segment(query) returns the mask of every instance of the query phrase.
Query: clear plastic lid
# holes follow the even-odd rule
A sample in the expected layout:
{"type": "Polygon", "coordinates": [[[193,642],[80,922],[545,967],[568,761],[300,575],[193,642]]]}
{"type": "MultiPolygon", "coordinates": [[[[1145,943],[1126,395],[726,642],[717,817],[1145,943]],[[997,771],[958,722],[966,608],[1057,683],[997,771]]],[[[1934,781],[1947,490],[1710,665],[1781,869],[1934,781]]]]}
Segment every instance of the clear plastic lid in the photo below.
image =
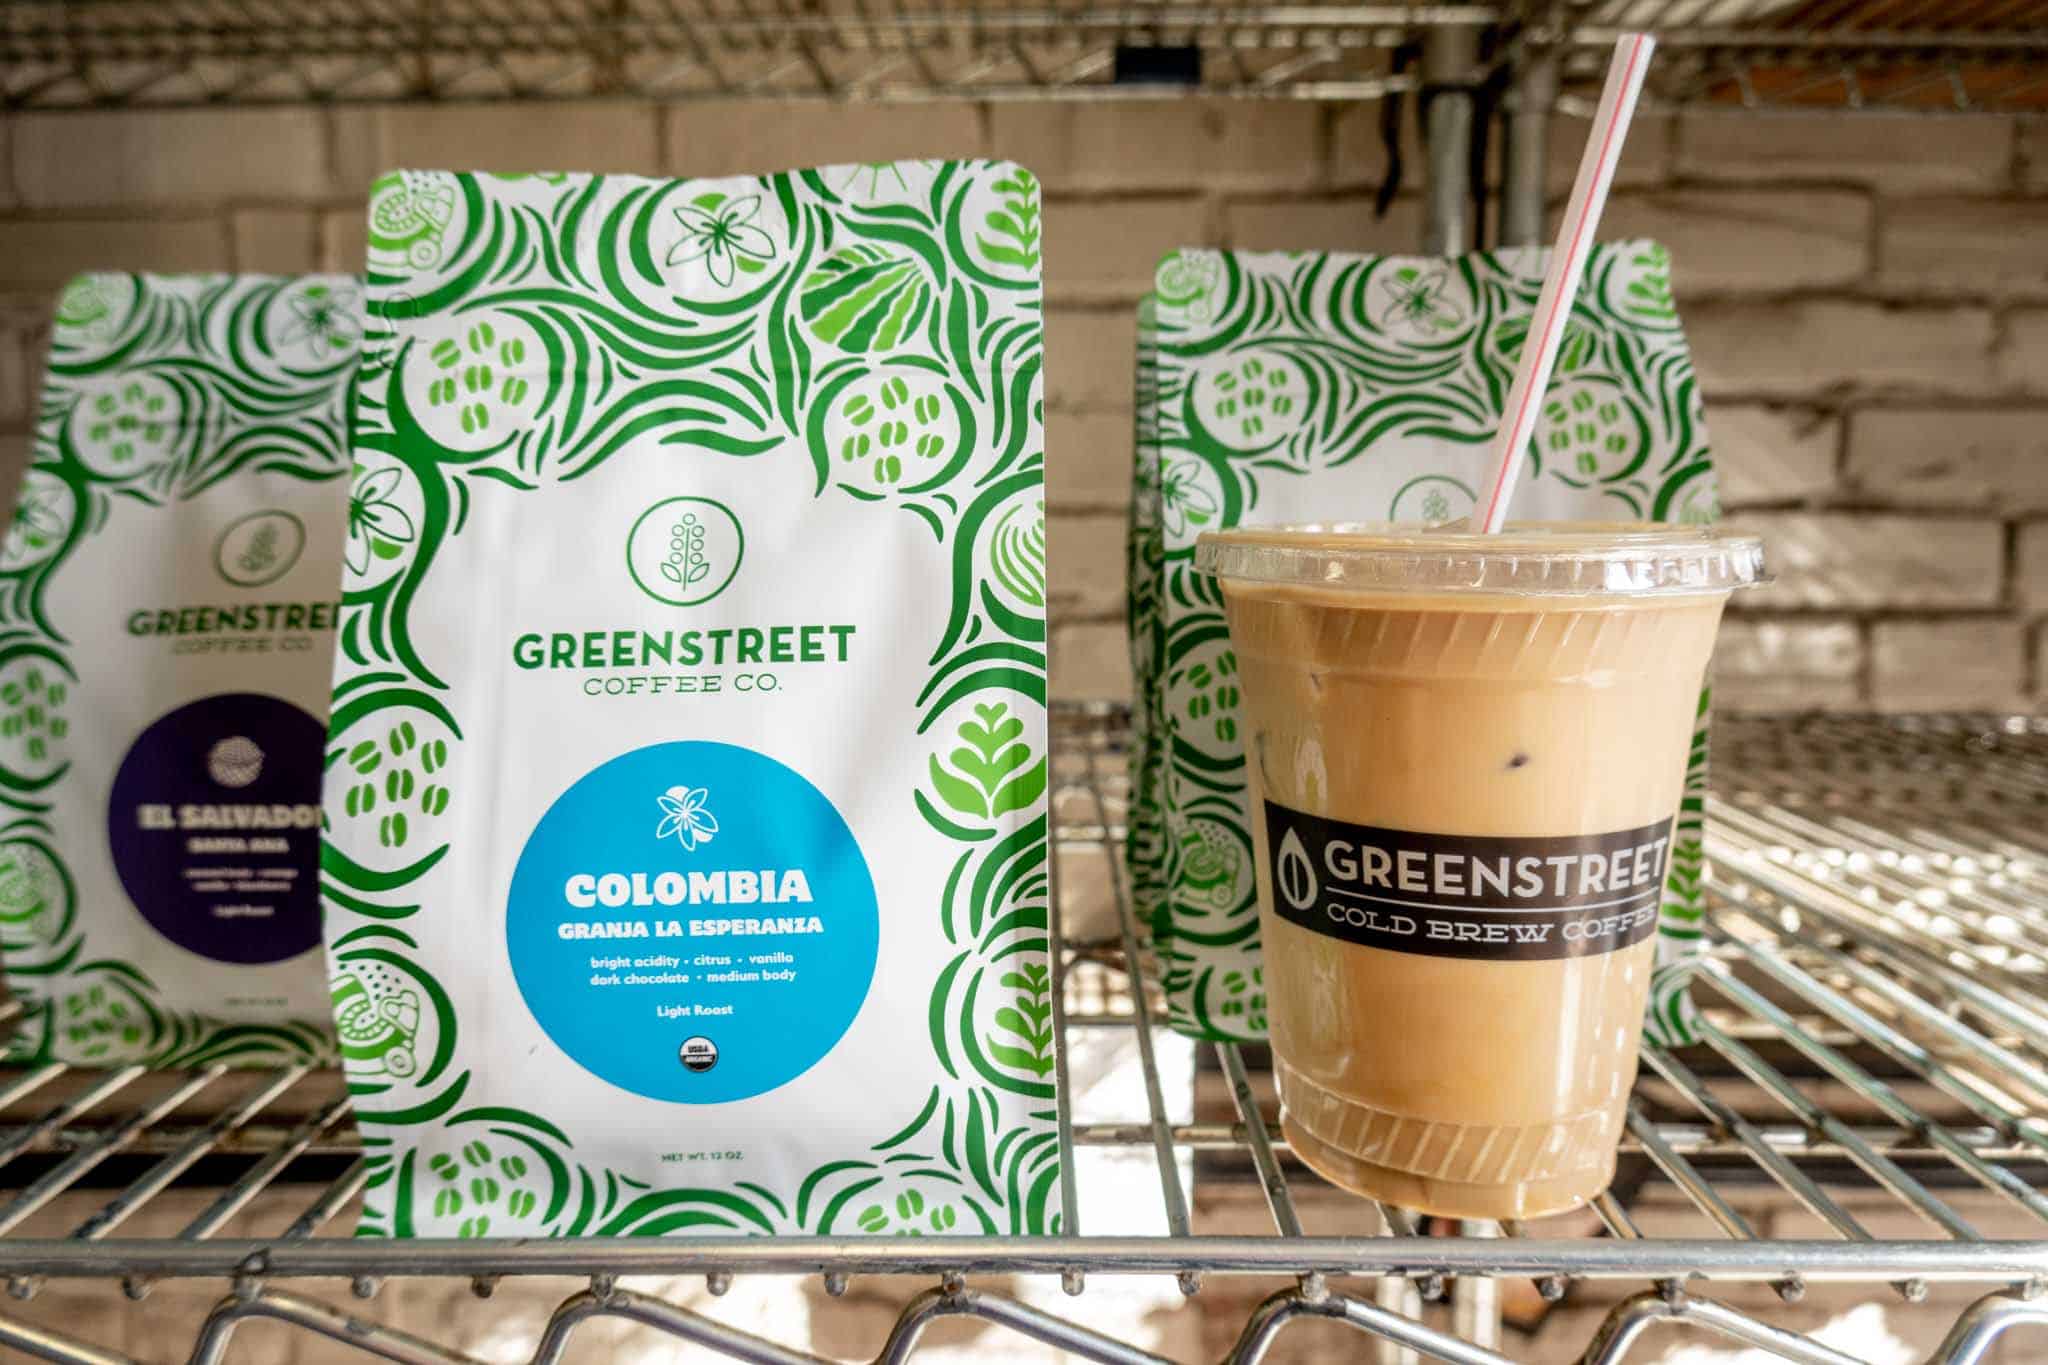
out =
{"type": "Polygon", "coordinates": [[[1765,582],[1762,542],[1755,536],[1700,525],[1651,523],[1511,522],[1497,535],[1478,532],[1462,521],[1429,526],[1413,523],[1294,524],[1244,528],[1201,535],[1194,554],[1197,569],[1229,580],[1357,591],[1468,593],[1487,595],[1677,595],[1731,591],[1765,582]]]}

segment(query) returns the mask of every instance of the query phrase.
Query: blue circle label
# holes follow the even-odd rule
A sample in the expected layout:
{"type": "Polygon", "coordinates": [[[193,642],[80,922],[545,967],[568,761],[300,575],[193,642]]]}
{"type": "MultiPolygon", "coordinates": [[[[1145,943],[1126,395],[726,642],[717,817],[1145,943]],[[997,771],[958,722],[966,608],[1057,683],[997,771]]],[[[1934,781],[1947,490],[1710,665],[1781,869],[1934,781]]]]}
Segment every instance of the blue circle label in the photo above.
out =
{"type": "Polygon", "coordinates": [[[530,836],[514,870],[507,912],[507,943],[516,983],[538,1023],[571,1059],[605,1081],[645,1097],[684,1103],[727,1103],[766,1093],[801,1075],[832,1049],[852,1024],[873,980],[880,927],[871,872],[842,816],[818,790],[791,768],[747,748],[714,742],[676,741],[631,751],[586,774],[553,803],[530,836]]]}

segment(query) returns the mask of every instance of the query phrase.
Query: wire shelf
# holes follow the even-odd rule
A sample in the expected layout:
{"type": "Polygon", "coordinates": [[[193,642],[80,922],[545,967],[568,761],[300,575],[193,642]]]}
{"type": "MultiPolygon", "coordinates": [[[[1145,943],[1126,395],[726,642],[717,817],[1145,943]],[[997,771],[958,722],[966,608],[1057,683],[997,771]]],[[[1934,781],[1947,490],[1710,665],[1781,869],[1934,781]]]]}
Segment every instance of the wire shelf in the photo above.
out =
{"type": "MultiPolygon", "coordinates": [[[[988,1273],[1057,1279],[1083,1308],[1091,1277],[1172,1277],[1189,1296],[1219,1277],[1280,1276],[1288,1284],[1250,1312],[1229,1359],[1256,1362],[1301,1318],[1340,1320],[1387,1344],[1467,1365],[1498,1365],[1489,1277],[1526,1277],[1550,1300],[1579,1280],[1637,1282],[1583,1349],[1584,1362],[1616,1361],[1645,1333],[1678,1321],[1799,1360],[1841,1365],[1851,1358],[1718,1298],[1743,1281],[1769,1285],[1788,1304],[1830,1280],[1917,1302],[1944,1283],[1978,1286],[1934,1360],[1974,1363],[2008,1330],[2048,1327],[2048,924],[2048,722],[1962,717],[1722,719],[1708,831],[1711,920],[1695,983],[1702,1042],[1679,1050],[1646,1046],[1617,1181],[1588,1219],[1445,1228],[1335,1193],[1292,1160],[1278,1131],[1262,1048],[1192,1047],[1164,1031],[1142,937],[1121,870],[1126,717],[1105,707],[1056,712],[1054,806],[1061,885],[1054,921],[1068,1235],[1051,1239],[698,1239],[362,1242],[347,1236],[366,1173],[337,1075],[300,1069],[261,1073],[34,1070],[0,1074],[0,1275],[18,1300],[53,1278],[118,1282],[138,1298],[157,1280],[215,1279],[233,1288],[207,1320],[191,1359],[217,1361],[240,1323],[266,1317],[405,1361],[460,1362],[466,1357],[301,1293],[298,1281],[341,1276],[367,1297],[383,1277],[470,1277],[481,1294],[503,1277],[570,1275],[589,1280],[550,1319],[532,1359],[555,1362],[584,1324],[605,1317],[648,1325],[734,1358],[788,1363],[812,1358],[618,1284],[621,1276],[704,1275],[716,1294],[745,1274],[815,1275],[836,1295],[855,1274],[938,1281],[905,1309],[878,1359],[902,1360],[934,1318],[969,1315],[1093,1361],[1160,1359],[1062,1313],[965,1282],[988,1273]],[[1156,1180],[1159,1235],[1129,1235],[1079,1169],[1098,1150],[1127,1154],[1117,1183],[1128,1197],[1134,1160],[1156,1180]],[[1259,1193],[1269,1226],[1258,1234],[1209,1231],[1206,1195],[1247,1179],[1259,1193]],[[1134,1058],[1136,1083],[1108,1087],[1113,1113],[1074,1115],[1076,1102],[1100,1110],[1106,1089],[1068,1072],[1108,1048],[1134,1058]],[[1639,1221],[1661,1199],[1693,1214],[1693,1231],[1669,1237],[1639,1221]],[[213,1193],[196,1215],[165,1224],[168,1191],[213,1193]],[[1337,1211],[1349,1235],[1303,1231],[1337,1211]],[[1222,1108],[1204,1112],[1196,1058],[1222,1108]]],[[[0,1342],[55,1361],[127,1359],[0,1308],[0,1342]]]]}
{"type": "Polygon", "coordinates": [[[1564,54],[1563,108],[1576,112],[1589,102],[1616,30],[1653,28],[1665,47],[1650,93],[1652,102],[1750,107],[2018,110],[2048,107],[2048,0],[1503,0],[1494,4],[1229,1],[1099,4],[1068,0],[436,0],[0,0],[0,109],[607,97],[1060,100],[1168,98],[1189,93],[1341,101],[1370,100],[1419,88],[1410,52],[1435,31],[1485,36],[1493,57],[1468,73],[1470,83],[1538,48],[1564,54]]]}

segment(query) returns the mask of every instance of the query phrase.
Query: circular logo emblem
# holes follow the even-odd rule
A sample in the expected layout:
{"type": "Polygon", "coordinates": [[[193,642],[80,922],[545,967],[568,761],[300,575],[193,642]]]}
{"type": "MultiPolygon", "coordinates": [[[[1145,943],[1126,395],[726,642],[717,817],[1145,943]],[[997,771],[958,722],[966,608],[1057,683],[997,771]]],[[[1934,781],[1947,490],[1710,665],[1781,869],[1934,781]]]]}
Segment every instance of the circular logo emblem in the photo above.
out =
{"type": "Polygon", "coordinates": [[[318,947],[320,939],[318,881],[322,763],[326,726],[288,701],[262,694],[220,694],[167,712],[139,735],[115,773],[108,805],[108,836],[116,872],[128,896],[147,923],[178,946],[216,961],[241,964],[277,963],[318,947]]]}
{"type": "Polygon", "coordinates": [[[651,598],[676,606],[692,606],[714,599],[731,583],[739,568],[744,552],[744,536],[738,519],[724,504],[708,498],[681,496],[659,501],[640,515],[629,534],[626,558],[634,582],[651,598]]]}
{"type": "Polygon", "coordinates": [[[208,772],[216,782],[227,788],[245,788],[260,776],[264,757],[262,748],[245,736],[235,735],[220,741],[212,746],[207,757],[208,772]]]}
{"type": "Polygon", "coordinates": [[[650,1099],[689,1104],[722,1104],[770,1092],[804,1074],[835,1047],[853,1023],[875,978],[879,936],[878,901],[868,864],[845,821],[828,799],[801,774],[750,748],[707,741],[672,741],[636,749],[599,766],[571,785],[540,818],[515,864],[506,910],[506,946],[519,992],[538,1025],[571,1060],[605,1082],[650,1099]]]}
{"type": "Polygon", "coordinates": [[[248,514],[228,526],[215,546],[215,567],[226,581],[242,587],[256,587],[268,584],[288,573],[303,552],[307,535],[303,524],[297,516],[277,508],[248,514]]]}

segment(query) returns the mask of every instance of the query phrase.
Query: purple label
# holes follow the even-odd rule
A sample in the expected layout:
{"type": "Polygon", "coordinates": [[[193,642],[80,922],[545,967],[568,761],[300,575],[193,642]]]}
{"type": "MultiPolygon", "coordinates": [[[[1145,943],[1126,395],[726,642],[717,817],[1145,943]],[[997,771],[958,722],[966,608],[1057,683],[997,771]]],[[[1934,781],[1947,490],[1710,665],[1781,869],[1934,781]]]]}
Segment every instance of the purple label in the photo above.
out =
{"type": "Polygon", "coordinates": [[[275,963],[304,953],[319,944],[318,866],[324,725],[290,702],[261,694],[224,694],[192,702],[159,718],[136,739],[115,776],[109,801],[108,830],[114,865],[127,895],[147,922],[175,944],[212,960],[238,964],[275,963]]]}

